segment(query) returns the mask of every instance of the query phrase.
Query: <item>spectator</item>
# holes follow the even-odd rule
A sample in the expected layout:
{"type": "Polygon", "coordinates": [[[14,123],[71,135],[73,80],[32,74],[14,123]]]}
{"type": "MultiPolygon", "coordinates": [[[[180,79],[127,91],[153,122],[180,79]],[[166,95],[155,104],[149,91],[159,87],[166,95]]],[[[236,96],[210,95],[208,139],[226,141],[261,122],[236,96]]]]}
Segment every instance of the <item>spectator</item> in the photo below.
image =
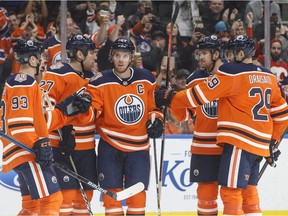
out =
{"type": "MultiPolygon", "coordinates": [[[[137,10],[135,14],[131,15],[127,18],[128,24],[130,28],[133,28],[135,24],[142,20],[143,16],[148,14],[152,14],[155,22],[160,23],[160,18],[156,16],[156,14],[154,10],[154,8],[152,4],[151,0],[139,0],[138,2],[138,6],[137,10]]],[[[143,22],[142,23],[143,25],[143,22]]]]}
{"type": "Polygon", "coordinates": [[[253,38],[253,28],[252,26],[253,14],[252,12],[248,12],[247,15],[247,27],[241,19],[235,20],[232,24],[232,25],[230,29],[230,38],[233,38],[239,35],[246,35],[252,38],[253,38]]]}
{"type": "Polygon", "coordinates": [[[185,89],[186,81],[187,77],[191,74],[191,72],[185,69],[181,69],[177,71],[176,76],[176,86],[175,86],[177,91],[183,90],[185,89]]]}
{"type": "MultiPolygon", "coordinates": [[[[253,0],[255,1],[250,1],[247,5],[245,11],[246,16],[247,14],[247,13],[252,12],[253,14],[253,25],[254,31],[256,26],[256,25],[263,21],[262,20],[264,16],[264,6],[262,1],[260,0],[253,0]]],[[[270,17],[273,15],[277,17],[273,20],[275,21],[276,18],[276,22],[280,23],[281,21],[281,15],[280,8],[279,4],[274,1],[270,0],[270,17]]],[[[247,16],[245,22],[247,23],[247,16]]]]}
{"type": "MultiPolygon", "coordinates": [[[[86,20],[89,14],[89,13],[86,12],[91,9],[89,8],[93,8],[94,12],[96,9],[96,1],[92,2],[93,1],[69,1],[69,4],[67,4],[68,9],[71,13],[72,18],[76,24],[76,25],[80,27],[82,33],[86,33],[91,34],[95,32],[89,33],[87,30],[86,20]]],[[[98,0],[97,3],[99,2],[98,0]]]]}
{"type": "Polygon", "coordinates": [[[37,1],[29,0],[28,1],[25,10],[25,15],[30,14],[32,13],[34,16],[34,22],[38,25],[42,27],[43,27],[47,20],[48,15],[48,11],[46,3],[46,0],[37,1]]]}
{"type": "Polygon", "coordinates": [[[279,37],[280,41],[281,39],[282,45],[282,52],[283,50],[281,58],[285,61],[288,62],[288,27],[284,25],[281,25],[281,35],[279,37]]]}
{"type": "MultiPolygon", "coordinates": [[[[40,42],[43,42],[45,39],[46,38],[43,27],[42,27],[34,22],[34,14],[32,13],[28,14],[27,14],[24,21],[20,24],[20,27],[16,28],[14,32],[11,35],[11,43],[14,44],[21,39],[30,40],[36,40],[40,42]]],[[[17,73],[19,72],[19,68],[20,66],[18,62],[16,62],[15,57],[12,64],[12,68],[11,72],[13,73],[17,73]]]]}
{"type": "Polygon", "coordinates": [[[12,44],[11,39],[11,34],[19,27],[20,21],[17,17],[17,14],[14,12],[10,12],[9,15],[8,28],[8,32],[1,36],[3,37],[1,38],[5,54],[6,58],[6,59],[3,66],[5,71],[12,71],[12,65],[14,57],[13,50],[12,48],[14,44],[12,44]]]}
{"type": "MultiPolygon", "coordinates": [[[[270,47],[270,65],[271,69],[270,70],[276,75],[277,79],[279,82],[283,81],[285,77],[288,77],[288,63],[286,62],[281,59],[282,48],[282,44],[281,40],[275,38],[271,40],[270,47]]],[[[265,55],[259,55],[258,57],[259,61],[262,65],[265,65],[265,55]]]]}
{"type": "Polygon", "coordinates": [[[101,24],[105,23],[106,25],[106,30],[108,30],[109,26],[115,23],[112,15],[109,9],[109,6],[105,5],[101,5],[101,6],[94,9],[94,4],[88,2],[87,18],[86,25],[86,32],[91,35],[92,34],[96,33],[100,28],[101,24]]]}
{"type": "Polygon", "coordinates": [[[229,35],[227,26],[224,21],[219,21],[215,26],[215,35],[223,42],[228,42],[229,38],[229,35]]]}
{"type": "Polygon", "coordinates": [[[7,10],[5,8],[1,7],[0,8],[0,75],[2,75],[3,68],[3,64],[4,64],[6,58],[2,41],[2,36],[7,33],[8,29],[8,22],[9,18],[8,17],[7,10]]]}
{"type": "MultiPolygon", "coordinates": [[[[177,24],[175,23],[172,31],[171,48],[171,55],[175,57],[175,66],[177,70],[182,69],[186,69],[190,71],[194,68],[196,68],[197,62],[193,54],[193,52],[195,49],[195,45],[194,43],[198,41],[203,35],[199,32],[196,32],[192,34],[191,41],[188,43],[182,40],[181,36],[179,33],[179,29],[177,24]]],[[[170,24],[169,22],[166,27],[166,34],[169,35],[171,22],[170,24]]],[[[168,49],[168,39],[166,40],[167,42],[166,49],[168,49]]]]}
{"type": "MultiPolygon", "coordinates": [[[[59,15],[53,25],[53,28],[55,28],[55,35],[45,40],[43,44],[43,48],[45,49],[47,66],[50,67],[51,65],[61,61],[61,25],[60,27],[61,21],[61,16],[59,15]]],[[[68,40],[72,35],[74,30],[74,23],[72,18],[69,12],[67,12],[67,16],[66,21],[67,21],[66,26],[66,34],[68,40]]]]}
{"type": "MultiPolygon", "coordinates": [[[[197,3],[198,2],[194,0],[188,1],[187,0],[181,1],[173,0],[176,1],[179,3],[179,12],[177,17],[176,22],[179,28],[179,31],[181,36],[184,41],[189,42],[191,39],[191,34],[194,30],[193,16],[194,17],[199,17],[199,11],[197,3]]],[[[175,10],[175,3],[173,6],[173,10],[175,10]]]]}
{"type": "Polygon", "coordinates": [[[216,23],[222,20],[224,18],[222,17],[224,10],[224,1],[222,0],[210,0],[208,4],[208,11],[205,12],[205,14],[199,14],[202,15],[202,18],[204,26],[210,34],[213,34],[216,23]]]}
{"type": "Polygon", "coordinates": [[[145,68],[151,71],[159,71],[162,57],[165,53],[166,49],[166,42],[167,36],[163,33],[165,32],[161,31],[158,30],[153,33],[151,37],[151,50],[148,52],[141,53],[143,64],[144,68],[145,68]]]}
{"type": "Polygon", "coordinates": [[[116,24],[109,27],[108,31],[107,32],[108,36],[106,41],[105,41],[104,45],[100,47],[98,52],[97,59],[97,63],[98,71],[101,71],[114,68],[110,61],[109,56],[111,46],[115,40],[119,37],[123,37],[126,33],[122,28],[123,25],[125,21],[125,19],[123,15],[119,15],[117,18],[116,24]]]}

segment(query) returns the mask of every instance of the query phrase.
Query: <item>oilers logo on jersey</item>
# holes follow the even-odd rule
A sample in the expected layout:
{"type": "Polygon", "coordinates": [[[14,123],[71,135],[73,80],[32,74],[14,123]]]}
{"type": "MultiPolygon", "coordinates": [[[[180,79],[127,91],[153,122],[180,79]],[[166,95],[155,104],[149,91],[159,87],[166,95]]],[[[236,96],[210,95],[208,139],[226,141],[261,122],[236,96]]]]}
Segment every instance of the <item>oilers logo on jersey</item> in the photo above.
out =
{"type": "Polygon", "coordinates": [[[218,108],[218,100],[214,100],[214,101],[208,103],[201,106],[201,109],[204,115],[209,118],[211,119],[215,119],[217,118],[218,108]]]}
{"type": "Polygon", "coordinates": [[[144,104],[142,100],[137,96],[133,94],[126,94],[121,97],[116,101],[114,109],[118,120],[123,123],[129,125],[133,125],[139,122],[142,118],[144,114],[144,104]]]}

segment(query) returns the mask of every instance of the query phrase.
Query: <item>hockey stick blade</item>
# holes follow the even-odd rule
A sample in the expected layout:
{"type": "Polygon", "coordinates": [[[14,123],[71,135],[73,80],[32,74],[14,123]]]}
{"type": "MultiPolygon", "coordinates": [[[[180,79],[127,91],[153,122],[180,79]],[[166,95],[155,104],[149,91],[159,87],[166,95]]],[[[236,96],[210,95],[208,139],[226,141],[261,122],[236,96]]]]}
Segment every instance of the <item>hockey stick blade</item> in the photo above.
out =
{"type": "MultiPolygon", "coordinates": [[[[137,183],[126,189],[120,192],[116,193],[111,192],[104,189],[82,176],[78,174],[58,163],[54,161],[52,161],[52,165],[56,167],[67,174],[84,183],[105,194],[109,196],[114,199],[118,200],[119,201],[130,197],[144,190],[144,184],[141,182],[137,183]]],[[[7,135],[1,131],[0,132],[0,136],[13,143],[33,154],[35,154],[34,150],[28,147],[22,143],[7,135]]]]}
{"type": "Polygon", "coordinates": [[[127,188],[122,191],[115,193],[116,195],[116,197],[115,197],[117,201],[125,200],[126,199],[130,197],[135,195],[144,190],[145,187],[143,183],[141,182],[139,182],[127,188]]]}

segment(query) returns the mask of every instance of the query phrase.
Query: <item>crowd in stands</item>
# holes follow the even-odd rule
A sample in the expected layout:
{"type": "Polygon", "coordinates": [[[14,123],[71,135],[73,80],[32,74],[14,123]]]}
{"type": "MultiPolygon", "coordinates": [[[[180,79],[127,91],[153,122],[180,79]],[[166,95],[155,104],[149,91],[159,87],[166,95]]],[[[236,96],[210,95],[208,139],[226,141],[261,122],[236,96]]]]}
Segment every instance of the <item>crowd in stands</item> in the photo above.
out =
{"type": "MultiPolygon", "coordinates": [[[[172,32],[170,70],[169,77],[166,77],[167,64],[168,36],[170,29],[171,15],[175,9],[174,1],[156,1],[152,0],[126,1],[111,0],[107,1],[67,1],[67,6],[68,10],[67,15],[66,34],[67,38],[79,33],[91,36],[98,49],[97,60],[94,73],[107,69],[113,68],[108,58],[111,45],[118,37],[128,36],[132,39],[136,46],[134,66],[147,69],[154,73],[160,85],[164,79],[169,79],[171,85],[180,90],[185,88],[185,79],[199,66],[194,52],[196,43],[205,36],[215,34],[222,40],[223,44],[237,35],[247,35],[255,39],[257,43],[257,51],[254,57],[254,63],[264,66],[264,42],[264,13],[263,0],[238,1],[211,0],[207,1],[187,0],[178,1],[180,8],[178,16],[172,32]]],[[[2,50],[0,46],[0,61],[2,56],[3,70],[11,70],[13,74],[19,72],[19,66],[13,56],[13,45],[21,38],[36,40],[42,43],[45,50],[44,58],[48,67],[61,60],[61,18],[60,1],[34,0],[18,1],[2,0],[0,14],[9,18],[8,31],[4,32],[0,27],[2,50]]],[[[270,41],[271,70],[277,77],[282,86],[288,85],[288,28],[281,23],[281,7],[274,1],[270,1],[271,43],[270,41]]],[[[167,133],[193,133],[193,122],[179,123],[169,116],[167,133]]]]}

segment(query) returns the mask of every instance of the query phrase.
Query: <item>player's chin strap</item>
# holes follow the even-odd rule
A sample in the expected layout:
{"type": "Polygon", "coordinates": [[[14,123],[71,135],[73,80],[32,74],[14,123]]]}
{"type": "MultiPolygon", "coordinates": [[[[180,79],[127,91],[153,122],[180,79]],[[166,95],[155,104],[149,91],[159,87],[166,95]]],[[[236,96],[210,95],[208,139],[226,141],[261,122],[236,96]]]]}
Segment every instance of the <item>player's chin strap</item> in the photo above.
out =
{"type": "MultiPolygon", "coordinates": [[[[36,69],[35,77],[36,76],[40,75],[39,74],[40,69],[40,65],[41,65],[39,61],[39,64],[38,62],[36,66],[32,66],[29,60],[28,61],[28,65],[31,67],[36,69]]],[[[34,56],[38,59],[41,57],[38,58],[38,56],[34,56]]]]}

